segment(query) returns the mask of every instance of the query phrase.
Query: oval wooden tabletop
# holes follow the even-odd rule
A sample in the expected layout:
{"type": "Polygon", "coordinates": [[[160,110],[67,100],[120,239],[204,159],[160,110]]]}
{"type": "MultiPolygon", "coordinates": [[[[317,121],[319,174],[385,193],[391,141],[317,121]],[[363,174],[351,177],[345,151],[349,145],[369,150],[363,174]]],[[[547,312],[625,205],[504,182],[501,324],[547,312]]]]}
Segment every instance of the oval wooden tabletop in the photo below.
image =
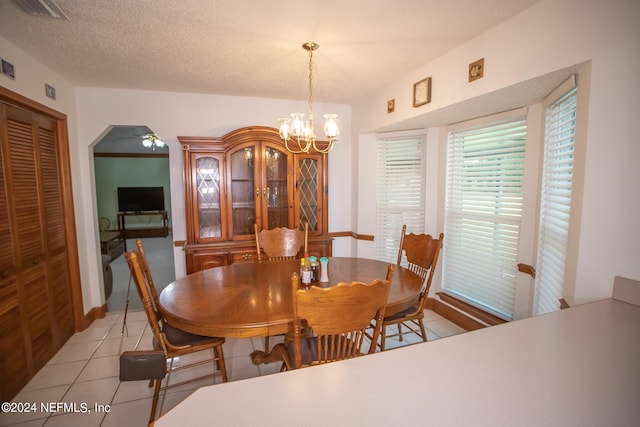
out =
{"type": "MultiPolygon", "coordinates": [[[[299,272],[299,260],[258,263],[239,263],[200,271],[179,279],[167,286],[160,294],[160,307],[169,322],[175,326],[195,334],[233,338],[255,337],[287,333],[292,319],[291,278],[292,272],[299,272]]],[[[366,283],[386,277],[388,263],[371,259],[345,258],[336,257],[329,260],[329,287],[340,282],[362,281],[366,283]]],[[[407,269],[396,266],[393,276],[386,314],[391,314],[406,309],[417,301],[422,284],[419,277],[407,269]]]]}

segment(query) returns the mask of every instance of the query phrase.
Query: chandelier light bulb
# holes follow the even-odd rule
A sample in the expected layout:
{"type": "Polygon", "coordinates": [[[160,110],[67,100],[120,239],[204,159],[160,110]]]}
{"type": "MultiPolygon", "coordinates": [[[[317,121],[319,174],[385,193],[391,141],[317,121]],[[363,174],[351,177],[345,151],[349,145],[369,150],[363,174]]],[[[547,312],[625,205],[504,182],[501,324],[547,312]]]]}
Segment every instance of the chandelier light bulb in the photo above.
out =
{"type": "Polygon", "coordinates": [[[339,134],[339,125],[340,121],[337,118],[337,114],[324,114],[325,121],[324,128],[324,132],[327,138],[336,138],[339,134]]]}
{"type": "Polygon", "coordinates": [[[315,140],[315,136],[313,128],[313,122],[311,121],[307,121],[304,128],[303,135],[303,139],[308,142],[312,142],[315,140]]]}
{"type": "Polygon", "coordinates": [[[304,113],[291,113],[291,132],[293,136],[298,137],[302,137],[304,134],[305,123],[304,120],[304,113]]]}
{"type": "Polygon", "coordinates": [[[280,118],[279,121],[280,121],[279,132],[280,136],[283,140],[288,141],[291,133],[291,119],[287,118],[280,118]]]}

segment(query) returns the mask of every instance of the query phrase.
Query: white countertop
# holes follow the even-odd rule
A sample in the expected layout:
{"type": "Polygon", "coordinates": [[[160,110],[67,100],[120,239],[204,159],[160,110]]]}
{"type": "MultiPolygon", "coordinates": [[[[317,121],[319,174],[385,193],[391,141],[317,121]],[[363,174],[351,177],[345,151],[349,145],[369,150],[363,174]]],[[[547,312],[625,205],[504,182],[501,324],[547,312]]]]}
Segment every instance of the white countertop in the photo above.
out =
{"type": "Polygon", "coordinates": [[[156,426],[312,426],[366,425],[381,426],[443,425],[460,426],[628,426],[640,424],[640,307],[610,299],[571,308],[549,314],[346,361],[201,388],[158,420],[156,426]]]}

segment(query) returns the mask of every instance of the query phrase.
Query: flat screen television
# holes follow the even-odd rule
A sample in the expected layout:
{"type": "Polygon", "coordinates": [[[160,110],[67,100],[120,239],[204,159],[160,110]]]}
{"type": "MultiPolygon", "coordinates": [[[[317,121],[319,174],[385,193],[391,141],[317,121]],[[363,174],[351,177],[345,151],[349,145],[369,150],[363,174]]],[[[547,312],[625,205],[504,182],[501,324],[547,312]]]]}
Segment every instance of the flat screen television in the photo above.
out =
{"type": "Polygon", "coordinates": [[[117,187],[118,197],[118,208],[120,212],[132,212],[155,211],[164,211],[165,209],[163,187],[117,187]]]}

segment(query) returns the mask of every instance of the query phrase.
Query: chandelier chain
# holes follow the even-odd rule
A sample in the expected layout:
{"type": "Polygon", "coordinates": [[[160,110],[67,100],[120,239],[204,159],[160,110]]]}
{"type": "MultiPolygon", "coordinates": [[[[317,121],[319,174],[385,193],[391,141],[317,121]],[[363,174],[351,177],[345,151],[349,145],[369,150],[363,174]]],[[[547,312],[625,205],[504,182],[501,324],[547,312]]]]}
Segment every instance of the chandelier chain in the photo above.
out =
{"type": "Polygon", "coordinates": [[[313,49],[309,49],[309,106],[310,118],[314,117],[313,116],[312,98],[313,90],[313,49]]]}

